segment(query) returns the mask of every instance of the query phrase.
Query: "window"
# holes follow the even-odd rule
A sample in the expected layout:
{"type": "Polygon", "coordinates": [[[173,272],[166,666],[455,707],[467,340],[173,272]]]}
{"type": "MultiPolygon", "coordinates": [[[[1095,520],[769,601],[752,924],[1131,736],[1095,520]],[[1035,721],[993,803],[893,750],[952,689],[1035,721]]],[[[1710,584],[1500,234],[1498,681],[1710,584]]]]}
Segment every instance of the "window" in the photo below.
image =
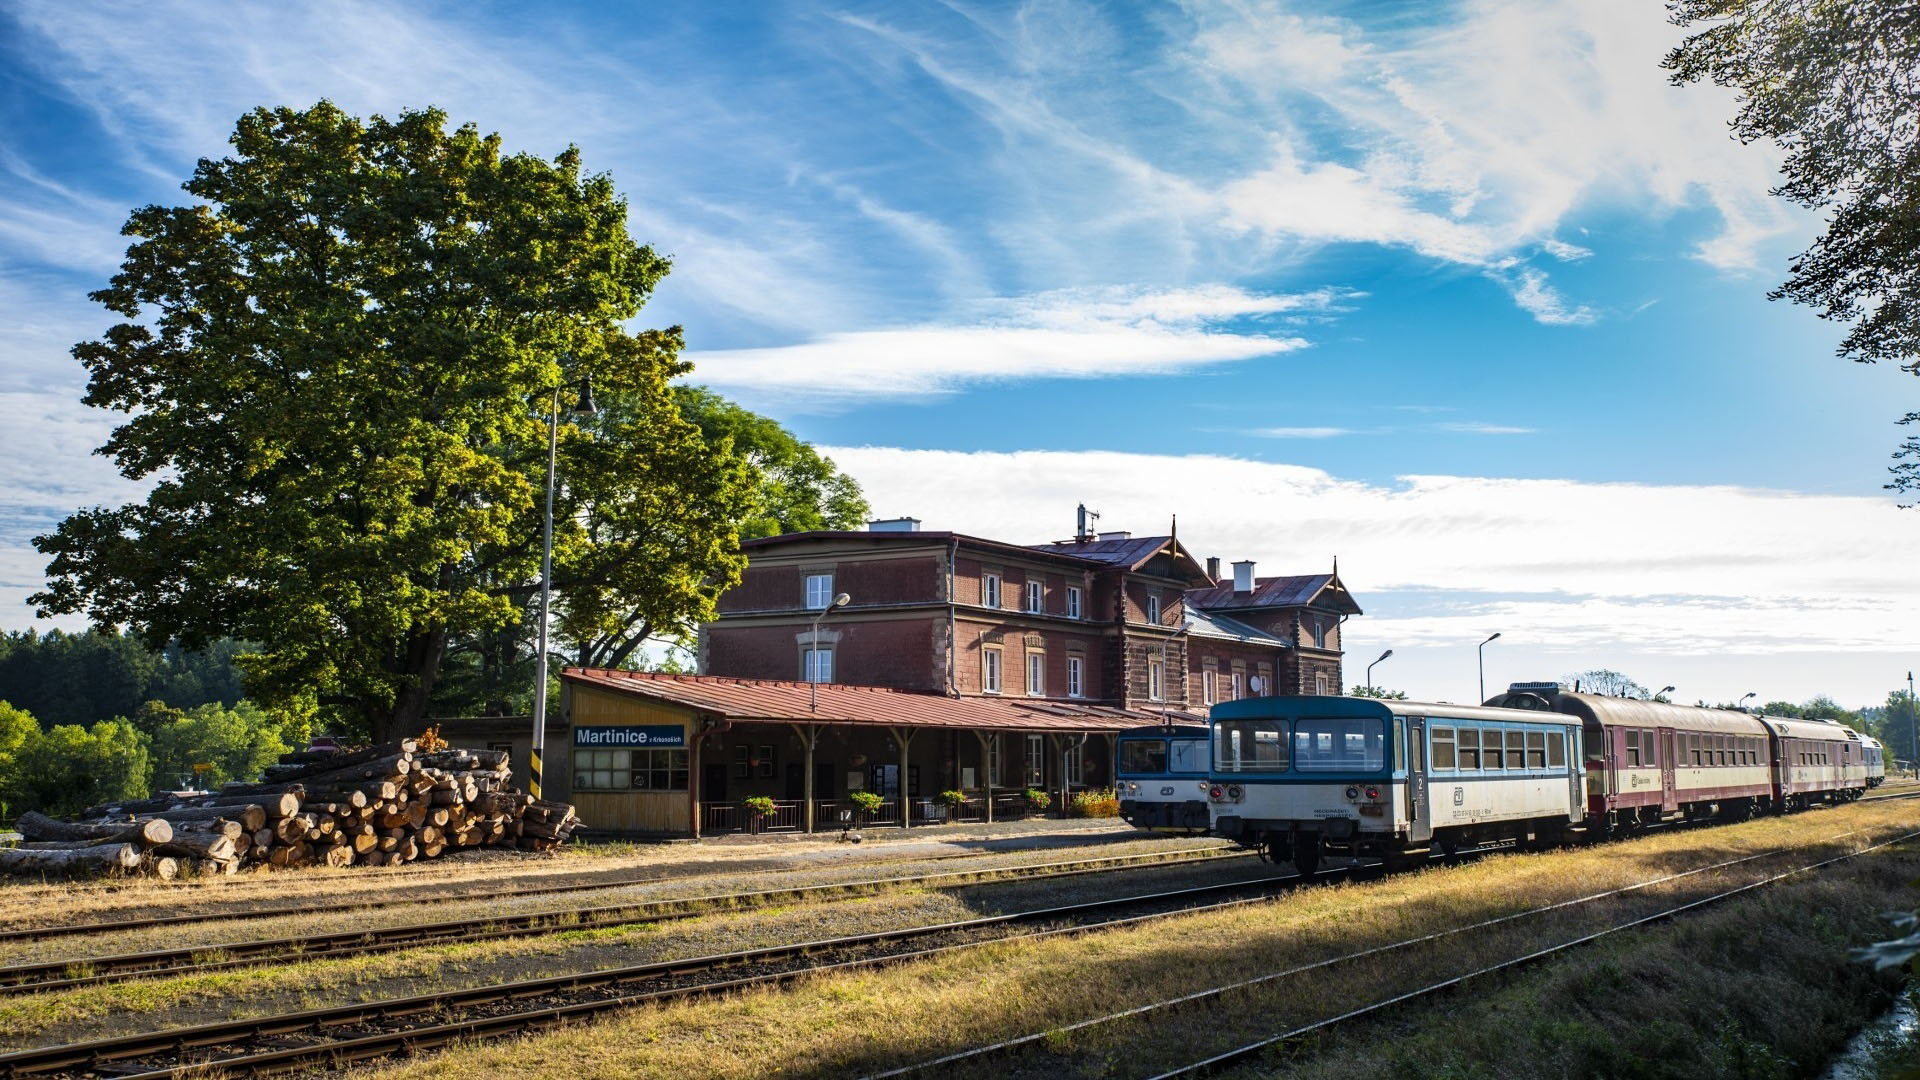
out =
{"type": "Polygon", "coordinates": [[[1203,738],[1186,738],[1173,740],[1171,748],[1168,770],[1174,774],[1203,775],[1207,772],[1207,761],[1208,741],[1203,738]]]}
{"type": "Polygon", "coordinates": [[[1077,655],[1069,655],[1066,662],[1066,689],[1069,697],[1084,697],[1084,658],[1077,655]]]}
{"type": "Polygon", "coordinates": [[[1566,763],[1565,744],[1565,733],[1556,731],[1548,734],[1547,744],[1548,766],[1555,769],[1564,768],[1566,763]]]}
{"type": "Polygon", "coordinates": [[[1644,763],[1649,766],[1657,766],[1659,762],[1656,746],[1655,732],[1650,729],[1641,729],[1641,739],[1644,763]]]}
{"type": "Polygon", "coordinates": [[[1083,752],[1083,744],[1077,743],[1068,748],[1065,753],[1064,762],[1067,785],[1083,785],[1084,781],[1083,752]]]}
{"type": "Polygon", "coordinates": [[[1255,696],[1273,696],[1275,692],[1271,666],[1265,663],[1257,664],[1255,679],[1250,685],[1255,696]]]}
{"type": "Polygon", "coordinates": [[[1121,775],[1163,775],[1167,770],[1168,749],[1166,739],[1137,739],[1125,741],[1120,744],[1118,770],[1121,775]]]}
{"type": "Polygon", "coordinates": [[[1078,619],[1083,617],[1083,606],[1082,602],[1083,592],[1081,588],[1076,586],[1067,586],[1066,591],[1066,615],[1070,618],[1078,619]]]}
{"type": "Polygon", "coordinates": [[[1686,737],[1689,747],[1692,766],[1697,767],[1702,766],[1702,753],[1700,736],[1696,734],[1690,734],[1686,737]]]}
{"type": "Polygon", "coordinates": [[[1027,786],[1035,788],[1045,788],[1045,745],[1043,736],[1035,734],[1027,736],[1027,754],[1026,758],[1027,772],[1027,786]]]}
{"type": "Polygon", "coordinates": [[[1328,688],[1328,675],[1324,672],[1318,672],[1315,677],[1316,694],[1320,696],[1327,696],[1329,691],[1328,688]]]}
{"type": "Polygon", "coordinates": [[[1482,752],[1482,771],[1497,771],[1503,769],[1503,734],[1501,730],[1493,729],[1482,729],[1480,733],[1482,752]]]}
{"type": "Polygon", "coordinates": [[[1215,726],[1216,767],[1221,771],[1242,772],[1282,772],[1288,767],[1287,724],[1282,720],[1238,720],[1221,722],[1215,726]]]}
{"type": "Polygon", "coordinates": [[[1546,741],[1546,733],[1542,731],[1525,731],[1526,761],[1526,768],[1531,769],[1542,769],[1546,767],[1545,745],[1546,741]]]}
{"type": "Polygon", "coordinates": [[[1156,655],[1149,658],[1147,670],[1148,680],[1148,695],[1150,701],[1161,701],[1165,699],[1165,674],[1164,665],[1161,659],[1156,655]]]}
{"type": "Polygon", "coordinates": [[[1002,685],[1002,651],[997,648],[982,648],[981,688],[984,693],[1000,693],[1002,685]]]}
{"type": "Polygon", "coordinates": [[[1460,771],[1476,771],[1480,768],[1479,745],[1479,730],[1470,728],[1464,728],[1457,731],[1459,766],[1460,771]]]}
{"type": "Polygon", "coordinates": [[[987,740],[988,762],[988,786],[993,787],[1002,786],[1002,752],[1001,739],[998,734],[988,736],[987,740]]]}
{"type": "Polygon", "coordinates": [[[1238,701],[1244,697],[1244,675],[1243,671],[1236,669],[1231,674],[1229,701],[1238,701]]]}
{"type": "Polygon", "coordinates": [[[1642,763],[1640,744],[1640,734],[1638,730],[1628,730],[1624,732],[1626,766],[1631,767],[1639,767],[1642,763]]]}
{"type": "Polygon", "coordinates": [[[829,606],[833,597],[833,575],[829,573],[807,575],[805,579],[805,606],[810,609],[823,609],[829,606]]]}
{"type": "Polygon", "coordinates": [[[1026,691],[1029,696],[1045,696],[1044,682],[1045,653],[1029,651],[1026,655],[1026,691]]]}
{"type": "Polygon", "coordinates": [[[1217,688],[1216,683],[1218,675],[1216,666],[1211,662],[1203,663],[1201,678],[1203,705],[1210,706],[1215,704],[1217,688]]]}
{"type": "Polygon", "coordinates": [[[807,647],[802,652],[802,680],[807,682],[822,683],[833,682],[834,652],[833,648],[807,647]]]}
{"type": "Polygon", "coordinates": [[[990,608],[998,608],[1002,607],[1001,584],[1001,578],[998,573],[988,572],[981,575],[981,602],[983,606],[990,608]]]}
{"type": "Polygon", "coordinates": [[[1162,617],[1162,601],[1160,595],[1156,593],[1149,593],[1146,599],[1147,622],[1158,625],[1162,617]]]}
{"type": "Polygon", "coordinates": [[[1436,727],[1431,730],[1431,755],[1432,767],[1437,770],[1452,770],[1456,768],[1455,745],[1455,732],[1454,728],[1436,727]]]}
{"type": "Polygon", "coordinates": [[[1506,731],[1505,737],[1506,769],[1511,770],[1520,770],[1524,768],[1524,731],[1506,731]]]}
{"type": "Polygon", "coordinates": [[[686,791],[688,787],[688,752],[684,749],[651,749],[615,750],[577,749],[573,752],[574,791],[686,791]]]}
{"type": "Polygon", "coordinates": [[[1384,767],[1384,733],[1382,721],[1375,717],[1323,717],[1319,718],[1301,718],[1294,726],[1293,755],[1295,767],[1302,771],[1377,771],[1384,767]]]}
{"type": "Polygon", "coordinates": [[[1044,581],[1034,578],[1026,582],[1024,591],[1026,611],[1035,613],[1044,612],[1044,581]]]}

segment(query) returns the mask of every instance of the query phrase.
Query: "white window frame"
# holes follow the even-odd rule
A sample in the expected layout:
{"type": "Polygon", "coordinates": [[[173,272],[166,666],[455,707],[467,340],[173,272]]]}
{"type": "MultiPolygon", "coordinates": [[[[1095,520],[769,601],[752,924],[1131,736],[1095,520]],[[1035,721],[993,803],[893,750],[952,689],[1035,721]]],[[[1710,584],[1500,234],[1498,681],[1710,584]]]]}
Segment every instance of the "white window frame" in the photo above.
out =
{"type": "Polygon", "coordinates": [[[1025,582],[1024,591],[1025,611],[1032,613],[1041,613],[1045,612],[1044,581],[1040,579],[1030,578],[1025,582]]]}
{"type": "Polygon", "coordinates": [[[1027,738],[1026,771],[1027,787],[1045,789],[1045,760],[1046,752],[1044,735],[1030,734],[1027,738]]]}
{"type": "Polygon", "coordinates": [[[1217,685],[1217,667],[1211,664],[1203,665],[1201,678],[1203,695],[1203,705],[1210,706],[1216,704],[1217,685]]]}
{"type": "Polygon", "coordinates": [[[988,647],[982,649],[981,670],[981,688],[983,693],[998,694],[1002,692],[1003,674],[1003,654],[1001,649],[988,647]]]}
{"type": "Polygon", "coordinates": [[[1234,701],[1242,700],[1244,694],[1244,672],[1236,670],[1231,673],[1231,695],[1227,700],[1234,701]]]}
{"type": "Polygon", "coordinates": [[[1166,685],[1164,664],[1158,655],[1148,657],[1147,673],[1148,677],[1148,697],[1150,701],[1159,702],[1165,701],[1166,685]]]}
{"type": "Polygon", "coordinates": [[[1066,586],[1066,614],[1068,618],[1080,619],[1084,617],[1083,590],[1077,586],[1066,586]]]}
{"type": "Polygon", "coordinates": [[[1328,681],[1326,672],[1316,672],[1315,681],[1317,696],[1327,696],[1327,687],[1328,681]]]}
{"type": "Polygon", "coordinates": [[[996,572],[984,572],[981,576],[981,600],[982,606],[997,609],[1002,607],[1002,576],[996,572]]]}
{"type": "Polygon", "coordinates": [[[834,594],[832,573],[807,574],[804,586],[804,607],[814,610],[825,609],[830,605],[834,594]]]}
{"type": "Polygon", "coordinates": [[[1066,665],[1067,695],[1073,698],[1080,698],[1085,696],[1084,683],[1084,657],[1070,654],[1067,658],[1066,665]]]}
{"type": "Polygon", "coordinates": [[[1147,622],[1157,625],[1161,623],[1162,616],[1162,599],[1157,592],[1150,592],[1146,598],[1147,622]]]}
{"type": "Polygon", "coordinates": [[[835,664],[834,646],[807,645],[802,649],[802,682],[832,684],[835,664]]]}
{"type": "Polygon", "coordinates": [[[1038,697],[1045,695],[1045,652],[1029,651],[1026,655],[1026,695],[1038,697]]]}

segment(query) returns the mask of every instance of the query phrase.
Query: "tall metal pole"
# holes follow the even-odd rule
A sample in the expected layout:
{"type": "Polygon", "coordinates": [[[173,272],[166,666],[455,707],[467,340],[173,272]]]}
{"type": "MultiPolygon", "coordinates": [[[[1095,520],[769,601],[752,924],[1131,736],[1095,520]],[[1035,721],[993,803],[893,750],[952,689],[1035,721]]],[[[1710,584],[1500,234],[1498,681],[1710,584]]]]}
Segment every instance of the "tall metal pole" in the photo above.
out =
{"type": "Polygon", "coordinates": [[[1913,756],[1912,758],[1915,775],[1920,777],[1920,700],[1916,700],[1914,689],[1915,683],[1914,674],[1911,669],[1908,676],[1909,684],[1909,696],[1908,707],[1913,756]]]}
{"type": "MultiPolygon", "coordinates": [[[[1392,649],[1387,649],[1373,662],[1368,665],[1366,670],[1367,684],[1367,690],[1371,693],[1374,687],[1371,673],[1374,666],[1390,657],[1394,654],[1392,649]]],[[[1484,689],[1483,675],[1482,677],[1482,689],[1484,689]]]]}
{"type": "Polygon", "coordinates": [[[538,641],[536,657],[536,680],[533,711],[533,725],[529,764],[529,793],[537,800],[542,797],[542,763],[546,717],[548,671],[548,626],[550,597],[553,509],[557,455],[557,425],[559,385],[552,391],[552,402],[549,421],[550,437],[543,530],[543,547],[540,596],[538,610],[538,641]]]}
{"type": "Polygon", "coordinates": [[[1485,645],[1501,637],[1501,632],[1496,632],[1478,646],[1479,666],[1479,697],[1475,704],[1485,703],[1486,698],[1484,687],[1484,649],[1485,645]]]}

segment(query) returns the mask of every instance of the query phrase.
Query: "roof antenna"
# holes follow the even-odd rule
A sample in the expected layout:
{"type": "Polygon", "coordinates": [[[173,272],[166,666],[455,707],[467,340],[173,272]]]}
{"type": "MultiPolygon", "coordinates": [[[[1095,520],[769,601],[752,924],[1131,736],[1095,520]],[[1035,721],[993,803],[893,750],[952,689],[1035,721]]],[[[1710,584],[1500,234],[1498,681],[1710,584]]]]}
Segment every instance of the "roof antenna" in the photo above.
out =
{"type": "Polygon", "coordinates": [[[1099,512],[1089,511],[1082,502],[1077,508],[1077,515],[1075,541],[1084,542],[1091,540],[1094,536],[1092,523],[1100,517],[1099,512]]]}

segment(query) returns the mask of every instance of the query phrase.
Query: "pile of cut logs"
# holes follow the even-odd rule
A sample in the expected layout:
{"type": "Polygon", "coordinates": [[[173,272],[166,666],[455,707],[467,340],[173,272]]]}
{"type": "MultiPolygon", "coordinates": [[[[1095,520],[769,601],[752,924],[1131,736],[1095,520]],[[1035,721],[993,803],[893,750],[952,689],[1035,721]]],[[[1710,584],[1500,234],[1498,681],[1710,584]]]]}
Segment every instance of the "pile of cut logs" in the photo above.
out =
{"type": "Polygon", "coordinates": [[[227,784],[215,793],[178,794],[94,807],[68,822],[29,812],[15,826],[26,840],[16,848],[0,849],[0,871],[38,874],[143,873],[170,879],[184,871],[230,874],[247,865],[302,866],[395,865],[457,849],[488,845],[542,851],[564,843],[580,824],[571,805],[540,801],[511,790],[506,752],[451,749],[422,753],[412,740],[351,751],[294,753],[266,769],[261,782],[227,784]]]}

